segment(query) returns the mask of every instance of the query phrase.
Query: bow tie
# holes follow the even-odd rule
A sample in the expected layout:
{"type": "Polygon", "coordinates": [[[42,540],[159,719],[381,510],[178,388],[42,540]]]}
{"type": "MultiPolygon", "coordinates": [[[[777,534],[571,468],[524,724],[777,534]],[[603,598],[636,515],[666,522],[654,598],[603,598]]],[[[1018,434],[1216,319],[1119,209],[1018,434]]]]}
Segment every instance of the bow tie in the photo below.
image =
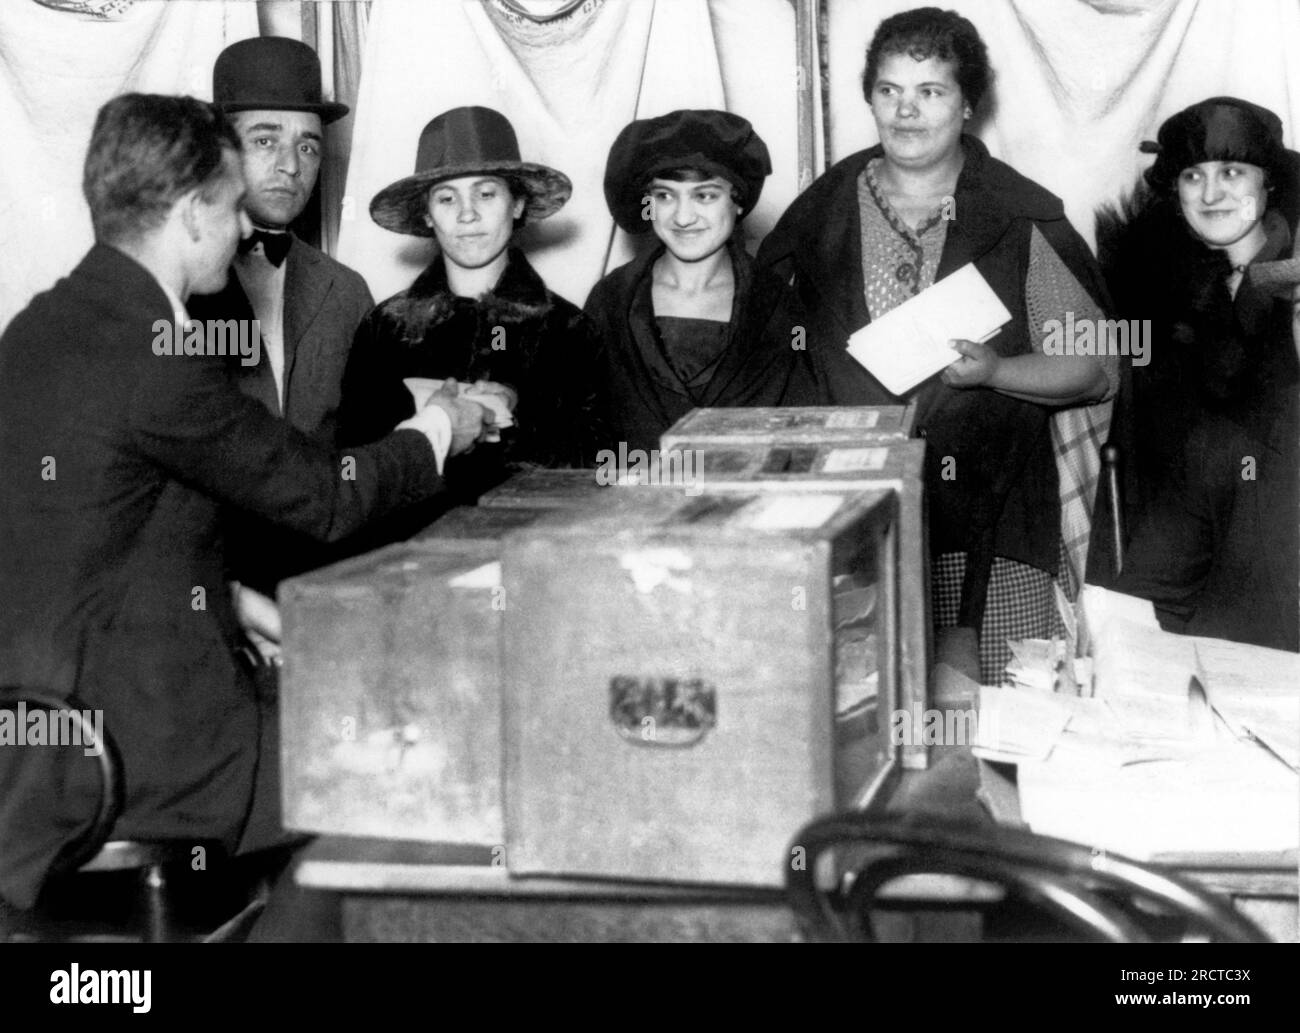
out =
{"type": "Polygon", "coordinates": [[[265,257],[274,266],[279,267],[283,262],[292,243],[292,236],[286,232],[276,233],[255,229],[250,236],[241,240],[239,246],[239,254],[246,254],[258,243],[262,244],[265,257]]]}

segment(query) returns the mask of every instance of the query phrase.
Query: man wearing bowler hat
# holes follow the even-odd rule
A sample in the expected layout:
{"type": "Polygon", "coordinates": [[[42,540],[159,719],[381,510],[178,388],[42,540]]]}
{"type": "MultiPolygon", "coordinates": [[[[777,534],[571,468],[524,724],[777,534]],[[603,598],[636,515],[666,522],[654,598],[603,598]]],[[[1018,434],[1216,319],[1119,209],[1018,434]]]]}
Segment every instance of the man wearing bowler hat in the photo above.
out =
{"type": "MultiPolygon", "coordinates": [[[[305,433],[333,440],[340,385],[355,329],[374,302],[363,277],[297,237],[288,227],[307,207],[318,177],[323,153],[323,127],[347,115],[349,107],[322,99],[320,59],[309,45],[288,37],[263,37],[240,41],[226,48],[215,61],[213,83],[214,103],[232,122],[242,143],[242,167],[247,189],[244,206],[255,228],[234,259],[226,287],[220,293],[193,298],[190,308],[195,319],[258,319],[262,336],[259,362],[237,369],[241,389],[305,433]]],[[[231,531],[233,574],[269,596],[280,579],[326,562],[331,555],[320,547],[259,522],[240,521],[231,531]]]]}

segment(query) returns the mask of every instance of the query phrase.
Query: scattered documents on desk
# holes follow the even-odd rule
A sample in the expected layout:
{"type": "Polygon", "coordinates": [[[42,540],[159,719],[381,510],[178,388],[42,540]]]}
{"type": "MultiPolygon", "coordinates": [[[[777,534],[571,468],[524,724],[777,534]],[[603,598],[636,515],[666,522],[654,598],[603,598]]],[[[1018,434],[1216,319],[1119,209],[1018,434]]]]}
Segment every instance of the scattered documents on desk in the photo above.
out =
{"type": "MultiPolygon", "coordinates": [[[[1016,763],[1022,818],[1033,830],[1145,859],[1180,853],[1268,853],[1300,848],[1300,654],[1221,640],[1173,634],[1160,629],[1150,602],[1087,586],[1079,622],[1091,642],[1094,676],[1094,698],[1036,697],[1072,707],[1065,729],[1057,729],[1048,752],[1025,750],[1019,759],[1005,747],[995,759],[1016,763]]],[[[1012,746],[1027,727],[1012,720],[1012,746]]],[[[994,704],[1004,716],[1012,699],[999,699],[994,704]]],[[[1044,660],[1024,647],[1018,657],[1044,660]]]]}
{"type": "Polygon", "coordinates": [[[1150,601],[1085,583],[1080,593],[1076,611],[1076,628],[1079,653],[1090,656],[1093,652],[1092,639],[1112,618],[1123,618],[1142,626],[1159,629],[1159,625],[1153,605],[1150,601]]]}
{"type": "Polygon", "coordinates": [[[1294,849],[1300,839],[1296,819],[1300,796],[1296,776],[1263,751],[1249,744],[1230,742],[1219,748],[1188,751],[1179,756],[1126,763],[1061,763],[1054,753],[1052,761],[1021,761],[1017,776],[1022,818],[1033,831],[1115,851],[1141,860],[1174,853],[1264,853],[1294,849]]]}
{"type": "Polygon", "coordinates": [[[967,264],[868,324],[850,337],[848,352],[895,395],[903,395],[960,357],[949,342],[960,339],[983,342],[993,337],[1012,316],[973,264],[967,264]]]}
{"type": "Polygon", "coordinates": [[[976,742],[971,751],[977,756],[989,761],[1016,763],[1022,760],[1046,758],[1071,718],[1071,711],[1064,699],[1040,692],[982,686],[979,691],[979,701],[976,742]]]}
{"type": "Polygon", "coordinates": [[[1300,772],[1300,654],[1198,636],[1192,639],[1210,704],[1236,735],[1249,737],[1261,743],[1294,771],[1300,772]]]}
{"type": "Polygon", "coordinates": [[[1059,640],[1045,639],[1028,639],[1018,640],[1008,639],[1007,643],[1012,653],[1012,659],[1006,667],[1006,674],[1011,680],[1014,687],[1026,690],[1051,693],[1065,689],[1073,693],[1073,687],[1062,686],[1061,680],[1065,670],[1065,644],[1059,640]]]}
{"type": "MultiPolygon", "coordinates": [[[[460,397],[477,403],[493,414],[496,429],[487,432],[484,439],[489,442],[495,442],[500,440],[499,430],[515,425],[513,417],[505,400],[498,394],[478,391],[471,385],[463,384],[460,389],[460,397]]],[[[417,412],[427,404],[429,398],[446,382],[442,379],[412,377],[403,379],[404,385],[413,397],[417,412]]]]}

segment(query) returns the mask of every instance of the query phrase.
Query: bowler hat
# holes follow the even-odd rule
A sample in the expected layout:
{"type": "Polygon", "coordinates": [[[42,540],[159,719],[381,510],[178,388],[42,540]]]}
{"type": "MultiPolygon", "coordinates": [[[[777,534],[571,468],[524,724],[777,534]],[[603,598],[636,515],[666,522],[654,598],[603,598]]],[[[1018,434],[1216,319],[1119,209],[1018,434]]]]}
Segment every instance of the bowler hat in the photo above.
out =
{"type": "Polygon", "coordinates": [[[1139,148],[1146,153],[1157,153],[1156,161],[1144,172],[1147,182],[1160,193],[1171,192],[1180,173],[1188,167],[1210,161],[1236,161],[1257,166],[1276,176],[1283,171],[1286,153],[1283,143],[1283,130],[1280,118],[1268,109],[1234,97],[1214,97],[1195,104],[1170,117],[1161,125],[1155,142],[1143,141],[1139,148]]]}
{"type": "Polygon", "coordinates": [[[383,228],[410,235],[433,236],[435,231],[426,223],[428,188],[440,181],[477,174],[505,176],[521,185],[527,195],[525,213],[530,219],[543,219],[555,213],[569,200],[573,186],[566,175],[548,166],[522,161],[515,131],[507,118],[491,108],[472,106],[452,109],[437,116],[426,125],[419,139],[414,174],[392,183],[379,192],[370,203],[371,218],[383,228]]]}
{"type": "Polygon", "coordinates": [[[682,109],[658,117],[634,121],[621,131],[610,150],[604,181],[604,190],[608,206],[617,224],[628,233],[644,233],[651,225],[643,216],[645,185],[659,173],[681,168],[694,168],[728,180],[740,193],[741,219],[756,206],[765,178],[773,171],[765,143],[745,118],[723,111],[682,109]]]}
{"type": "Polygon", "coordinates": [[[250,110],[279,110],[312,112],[319,115],[323,124],[331,123],[349,113],[348,105],[325,101],[322,96],[320,61],[315,51],[305,43],[287,37],[256,37],[237,42],[224,49],[216,60],[213,76],[213,104],[227,113],[250,110]]]}

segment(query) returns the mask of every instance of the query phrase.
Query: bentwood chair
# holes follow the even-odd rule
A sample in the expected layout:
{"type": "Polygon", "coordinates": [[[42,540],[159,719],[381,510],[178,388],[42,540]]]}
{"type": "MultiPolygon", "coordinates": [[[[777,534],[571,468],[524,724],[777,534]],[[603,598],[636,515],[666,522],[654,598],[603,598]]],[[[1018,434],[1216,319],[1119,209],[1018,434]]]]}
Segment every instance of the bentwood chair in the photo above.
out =
{"type": "Polygon", "coordinates": [[[935,874],[958,876],[1003,887],[1007,898],[1044,911],[1053,921],[1054,937],[1107,942],[1160,942],[1172,939],[1208,939],[1215,942],[1270,942],[1263,932],[1224,900],[1179,877],[1120,856],[1017,828],[954,822],[931,814],[874,816],[850,812],[816,819],[794,839],[806,863],[787,872],[787,894],[807,939],[820,942],[870,942],[878,939],[873,917],[892,906],[881,890],[905,876],[935,874]],[[826,863],[839,863],[838,877],[824,869],[826,863]]]}
{"type": "Polygon", "coordinates": [[[193,865],[200,851],[204,868],[221,866],[223,858],[219,844],[196,841],[146,841],[109,839],[123,807],[125,775],[118,749],[107,729],[97,729],[79,702],[28,689],[0,688],[0,710],[43,710],[58,717],[61,728],[77,728],[80,743],[46,744],[71,760],[76,754],[95,756],[99,780],[98,804],[85,830],[64,843],[50,867],[42,895],[34,909],[10,909],[0,922],[0,941],[141,939],[147,942],[166,942],[178,939],[218,942],[243,939],[265,905],[264,895],[244,900],[238,888],[222,887],[220,904],[237,911],[210,931],[195,931],[193,917],[180,909],[172,875],[193,865]],[[129,887],[126,901],[103,901],[106,887],[119,892],[124,881],[129,887]],[[105,903],[120,905],[105,909],[113,917],[90,920],[83,913],[105,903]]]}

